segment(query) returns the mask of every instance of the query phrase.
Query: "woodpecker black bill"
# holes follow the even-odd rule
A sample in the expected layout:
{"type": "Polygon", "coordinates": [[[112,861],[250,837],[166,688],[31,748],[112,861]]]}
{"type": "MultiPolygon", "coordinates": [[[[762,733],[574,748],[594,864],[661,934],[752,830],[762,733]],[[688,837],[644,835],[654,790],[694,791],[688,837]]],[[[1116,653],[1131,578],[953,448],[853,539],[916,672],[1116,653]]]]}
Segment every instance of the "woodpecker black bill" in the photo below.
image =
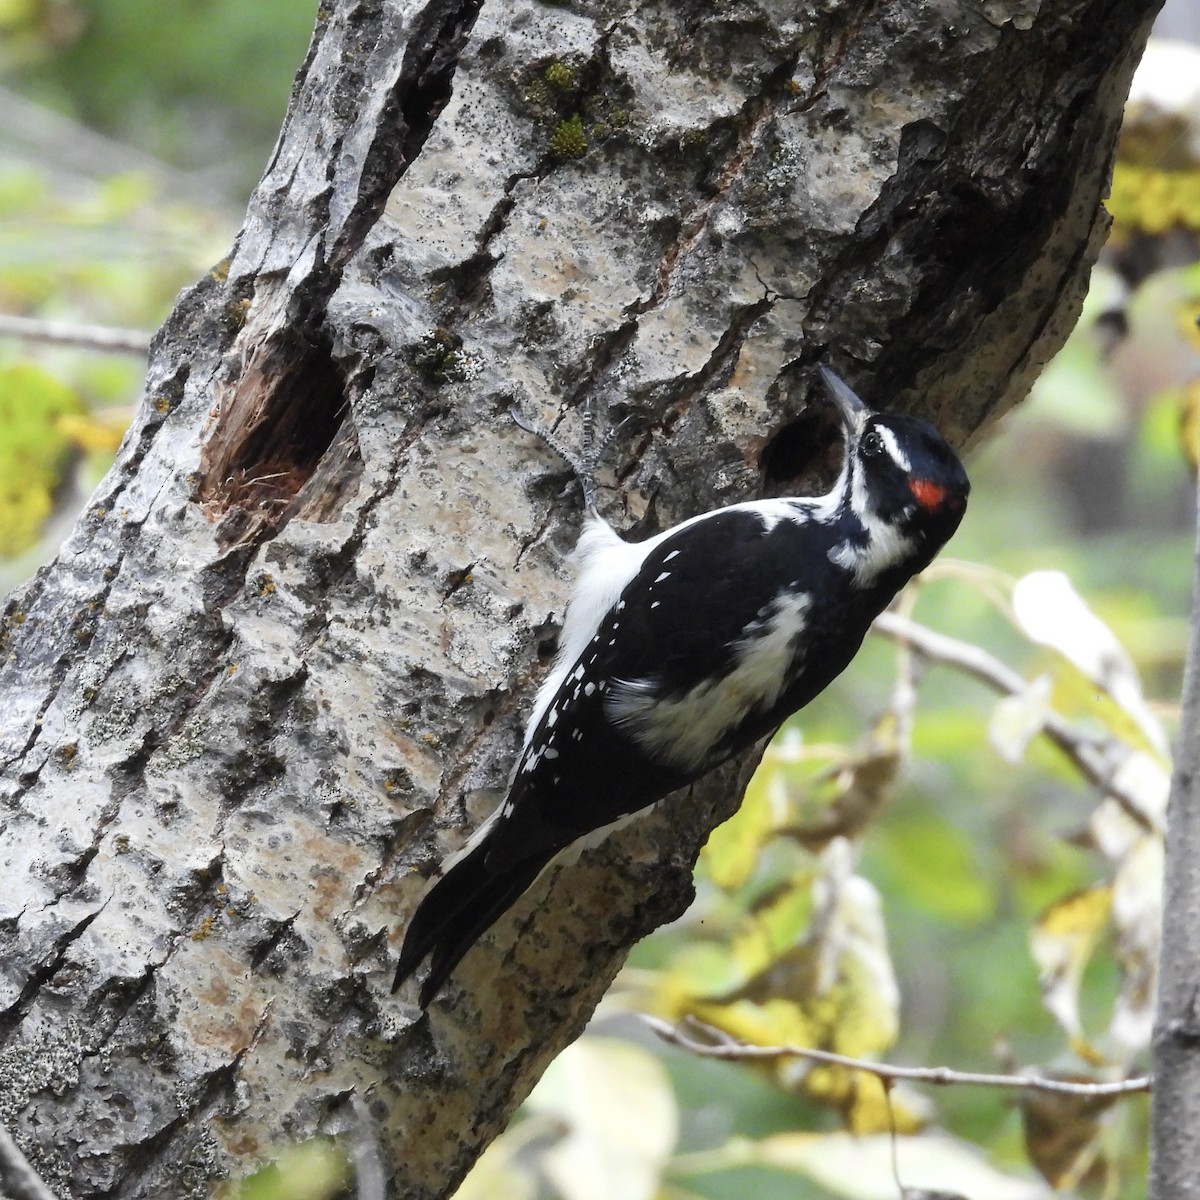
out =
{"type": "Polygon", "coordinates": [[[868,410],[863,402],[844,380],[829,368],[822,366],[819,371],[829,397],[838,411],[848,437],[856,435],[859,424],[868,410]]]}
{"type": "Polygon", "coordinates": [[[567,609],[555,665],[537,696],[506,800],[455,855],[445,862],[409,920],[392,990],[430,960],[417,1000],[426,1008],[472,945],[554,861],[596,843],[616,827],[763,738],[819,694],[850,663],[874,619],[909,579],[925,568],[955,531],[965,510],[970,485],[957,455],[931,424],[911,416],[873,412],[834,371],[820,371],[844,427],[844,460],[838,479],[826,495],[758,500],[706,512],[636,545],[623,540],[589,505],[576,553],[577,580],[567,609]]]}

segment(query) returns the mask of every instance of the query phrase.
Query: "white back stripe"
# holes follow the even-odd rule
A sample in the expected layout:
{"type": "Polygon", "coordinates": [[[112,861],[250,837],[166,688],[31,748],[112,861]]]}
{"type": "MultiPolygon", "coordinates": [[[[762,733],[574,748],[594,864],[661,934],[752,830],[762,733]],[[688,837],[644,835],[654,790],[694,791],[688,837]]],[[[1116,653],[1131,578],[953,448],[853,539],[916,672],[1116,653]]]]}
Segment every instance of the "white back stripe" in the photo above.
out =
{"type": "Polygon", "coordinates": [[[657,760],[686,771],[701,770],[714,747],[752,711],[770,708],[778,699],[790,676],[789,669],[813,599],[807,593],[781,592],[770,605],[768,616],[754,623],[734,646],[736,665],[727,675],[702,682],[680,697],[659,697],[657,681],[646,679],[616,682],[605,708],[611,721],[629,730],[644,749],[657,760]]]}

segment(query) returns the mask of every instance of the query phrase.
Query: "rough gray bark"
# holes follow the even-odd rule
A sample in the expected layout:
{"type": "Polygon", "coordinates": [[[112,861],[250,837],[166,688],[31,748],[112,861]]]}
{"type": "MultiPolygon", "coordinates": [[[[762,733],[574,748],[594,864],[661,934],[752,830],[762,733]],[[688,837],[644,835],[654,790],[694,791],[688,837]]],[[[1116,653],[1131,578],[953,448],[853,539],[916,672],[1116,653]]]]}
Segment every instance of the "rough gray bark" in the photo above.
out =
{"type": "Polygon", "coordinates": [[[346,0],[323,7],[280,140],[231,259],[185,295],[154,345],[145,402],[115,466],[57,561],[7,602],[0,689],[4,890],[0,897],[0,1117],[50,1184],[71,1197],[197,1195],[285,1140],[344,1125],[352,1095],[365,1097],[403,1197],[445,1196],[560,1047],[577,1034],[634,940],[686,906],[696,848],[738,798],[737,770],[694,789],[540,887],[469,956],[427,1022],[388,990],[396,940],[427,873],[497,801],[564,603],[564,564],[579,506],[555,499],[564,471],[504,415],[511,399],[544,420],[589,398],[633,419],[611,454],[617,477],[604,502],[617,527],[641,532],[806,474],[829,441],[805,406],[815,360],[836,364],[869,399],[926,413],[961,443],[1014,402],[1072,325],[1106,223],[1100,206],[1122,99],[1156,4],[1129,0],[847,3],[543,4],[532,0],[346,0]]]}
{"type": "Polygon", "coordinates": [[[1153,1053],[1155,1082],[1151,1112],[1151,1145],[1150,1200],[1190,1200],[1200,1195],[1200,1145],[1195,1134],[1200,1126],[1200,843],[1200,517],[1198,513],[1191,624],[1174,772],[1169,802],[1163,904],[1167,919],[1163,921],[1153,1053]]]}

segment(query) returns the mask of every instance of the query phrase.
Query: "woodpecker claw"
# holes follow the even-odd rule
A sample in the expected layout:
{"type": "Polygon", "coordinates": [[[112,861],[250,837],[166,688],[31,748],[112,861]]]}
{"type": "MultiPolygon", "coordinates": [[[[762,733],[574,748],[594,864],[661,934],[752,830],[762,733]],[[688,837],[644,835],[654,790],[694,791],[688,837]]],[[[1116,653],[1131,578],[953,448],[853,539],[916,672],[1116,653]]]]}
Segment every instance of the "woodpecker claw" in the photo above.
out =
{"type": "Polygon", "coordinates": [[[595,512],[595,468],[609,447],[629,421],[628,417],[609,429],[597,443],[595,433],[595,410],[589,405],[584,408],[581,453],[573,452],[554,434],[526,415],[515,402],[509,404],[508,413],[517,425],[543,442],[569,466],[579,481],[586,508],[595,512]]]}

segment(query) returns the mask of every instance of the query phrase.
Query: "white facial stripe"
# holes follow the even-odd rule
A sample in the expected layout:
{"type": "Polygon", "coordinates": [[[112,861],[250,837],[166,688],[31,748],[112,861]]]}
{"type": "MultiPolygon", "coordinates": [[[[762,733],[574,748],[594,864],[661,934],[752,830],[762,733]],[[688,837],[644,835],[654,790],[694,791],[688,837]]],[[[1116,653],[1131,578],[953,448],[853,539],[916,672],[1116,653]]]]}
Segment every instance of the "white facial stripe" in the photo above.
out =
{"type": "Polygon", "coordinates": [[[900,469],[907,474],[911,469],[911,463],[907,456],[901,448],[892,430],[878,424],[875,429],[889,455],[900,469]]]}
{"type": "Polygon", "coordinates": [[[869,587],[879,575],[904,560],[913,550],[913,542],[894,526],[865,513],[861,518],[867,535],[865,543],[841,542],[829,551],[828,557],[834,564],[854,572],[856,583],[869,587]]]}
{"type": "MultiPolygon", "coordinates": [[[[857,583],[867,587],[881,574],[902,561],[913,549],[913,542],[894,525],[881,518],[872,511],[865,469],[862,460],[855,459],[852,468],[849,500],[851,509],[860,522],[866,535],[865,542],[850,540],[839,543],[830,550],[828,556],[833,563],[853,572],[857,583]]],[[[877,424],[874,430],[888,454],[900,469],[907,473],[911,470],[910,460],[901,447],[893,431],[877,424]]]]}

